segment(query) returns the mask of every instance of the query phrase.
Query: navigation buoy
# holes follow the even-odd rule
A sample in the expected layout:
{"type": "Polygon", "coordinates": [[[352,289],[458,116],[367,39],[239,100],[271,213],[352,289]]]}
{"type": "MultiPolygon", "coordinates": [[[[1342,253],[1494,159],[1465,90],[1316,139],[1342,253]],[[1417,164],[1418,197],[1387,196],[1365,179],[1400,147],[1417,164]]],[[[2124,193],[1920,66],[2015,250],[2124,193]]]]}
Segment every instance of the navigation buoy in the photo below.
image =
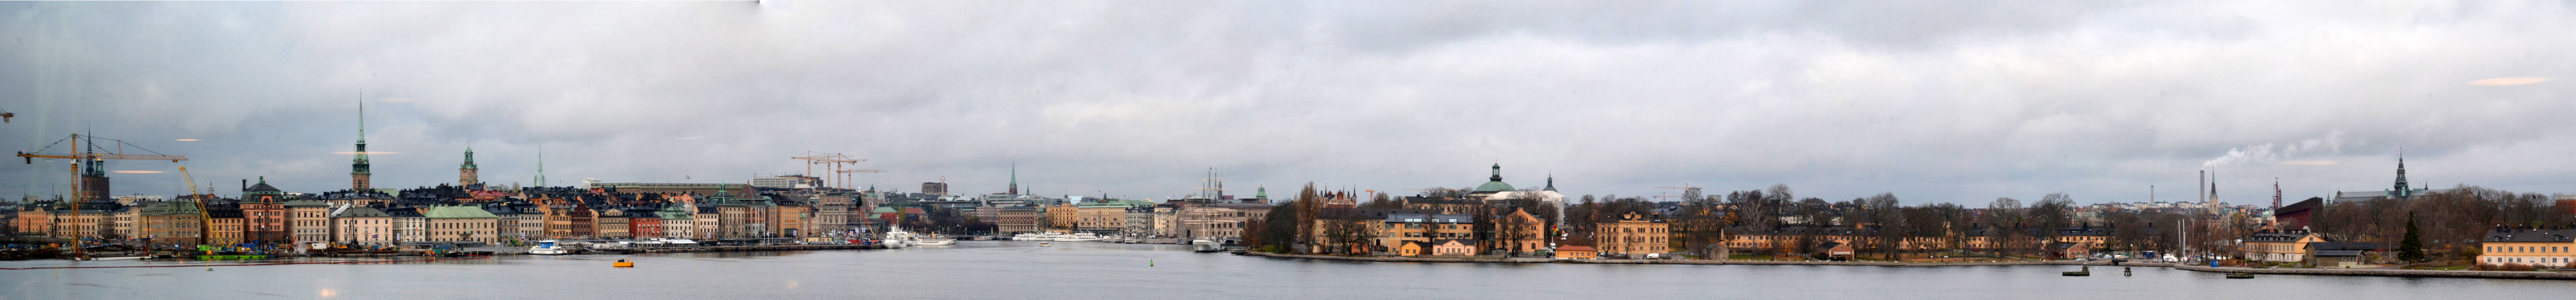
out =
{"type": "Polygon", "coordinates": [[[1151,267],[1155,265],[1153,260],[1149,259],[1149,267],[1151,267]]]}

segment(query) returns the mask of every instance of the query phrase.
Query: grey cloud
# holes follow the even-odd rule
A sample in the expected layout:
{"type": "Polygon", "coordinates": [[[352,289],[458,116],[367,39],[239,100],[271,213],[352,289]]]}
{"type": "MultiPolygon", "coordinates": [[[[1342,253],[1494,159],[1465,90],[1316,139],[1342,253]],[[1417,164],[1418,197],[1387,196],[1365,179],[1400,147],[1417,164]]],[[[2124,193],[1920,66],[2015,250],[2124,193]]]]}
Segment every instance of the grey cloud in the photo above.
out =
{"type": "MultiPolygon", "coordinates": [[[[1157,198],[1189,193],[1206,168],[1217,168],[1239,191],[1262,185],[1286,190],[1305,182],[1376,190],[1473,185],[1499,160],[1512,184],[1535,188],[1551,170],[1568,193],[1643,195],[1683,182],[1724,190],[1788,183],[1808,195],[1840,199],[1891,191],[1911,201],[1970,202],[2066,191],[2085,201],[2140,201],[2151,184],[2170,200],[2185,194],[2195,171],[2237,149],[2245,161],[2334,160],[2334,165],[2220,164],[2226,198],[2249,199],[2277,176],[2293,196],[2385,187],[2396,147],[2405,146],[2417,181],[2553,193],[2570,186],[2533,178],[2565,178],[2571,127],[2556,112],[2572,110],[2567,82],[2477,87],[2463,83],[2491,77],[2569,77],[2570,60],[2547,55],[2576,49],[2566,3],[2514,1],[2369,5],[2286,2],[1505,2],[1218,2],[1141,6],[1115,2],[979,3],[0,3],[0,107],[21,114],[0,136],[29,151],[73,131],[93,131],[184,156],[201,182],[264,176],[292,191],[344,188],[347,157],[358,93],[410,102],[370,102],[369,141],[379,151],[377,182],[401,187],[451,182],[460,151],[471,143],[491,182],[529,181],[541,143],[550,180],[738,182],[752,175],[804,172],[790,157],[812,150],[871,157],[864,183],[906,189],[944,176],[962,192],[1000,191],[1010,162],[1019,162],[1022,183],[1047,194],[1110,194],[1157,198]]],[[[59,167],[38,164],[1,171],[0,191],[44,194],[62,182],[59,167]]],[[[174,174],[118,174],[118,193],[178,194],[174,174]]],[[[119,166],[155,170],[172,164],[137,163],[119,166]]]]}

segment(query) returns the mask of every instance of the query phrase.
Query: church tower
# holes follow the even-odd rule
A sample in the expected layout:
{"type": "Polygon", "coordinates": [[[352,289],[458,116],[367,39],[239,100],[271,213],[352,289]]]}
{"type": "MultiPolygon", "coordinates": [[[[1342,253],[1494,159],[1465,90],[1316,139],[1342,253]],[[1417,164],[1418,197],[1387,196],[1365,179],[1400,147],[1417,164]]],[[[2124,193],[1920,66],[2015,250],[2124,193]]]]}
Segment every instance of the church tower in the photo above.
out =
{"type": "Polygon", "coordinates": [[[353,191],[363,191],[371,188],[371,165],[368,155],[367,144],[364,138],[364,99],[362,94],[358,107],[358,116],[359,122],[358,131],[359,135],[355,145],[355,156],[353,160],[353,167],[351,175],[353,191]]]}
{"type": "Polygon", "coordinates": [[[469,146],[464,153],[464,160],[459,170],[460,174],[458,185],[460,187],[468,187],[476,185],[479,181],[479,168],[474,161],[474,153],[469,146]]]}
{"type": "Polygon", "coordinates": [[[1010,180],[1008,188],[1008,194],[1013,195],[1020,195],[1019,186],[1016,180],[1016,168],[1015,163],[1011,166],[1010,176],[1010,180]]]}
{"type": "Polygon", "coordinates": [[[2403,161],[2403,152],[2401,148],[2397,161],[2396,177],[2393,185],[2394,189],[2389,192],[2389,197],[2402,199],[2411,197],[2412,192],[2410,190],[2403,161]]]}

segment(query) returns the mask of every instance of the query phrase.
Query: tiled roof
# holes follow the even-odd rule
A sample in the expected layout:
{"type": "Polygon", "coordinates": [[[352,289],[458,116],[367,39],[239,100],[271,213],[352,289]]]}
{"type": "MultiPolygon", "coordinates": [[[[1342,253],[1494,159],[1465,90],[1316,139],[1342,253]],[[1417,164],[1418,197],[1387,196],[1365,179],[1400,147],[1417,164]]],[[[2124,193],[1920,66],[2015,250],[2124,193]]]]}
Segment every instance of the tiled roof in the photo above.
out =
{"type": "Polygon", "coordinates": [[[490,213],[479,208],[467,206],[441,206],[429,208],[423,215],[428,218],[497,218],[498,216],[490,213]]]}

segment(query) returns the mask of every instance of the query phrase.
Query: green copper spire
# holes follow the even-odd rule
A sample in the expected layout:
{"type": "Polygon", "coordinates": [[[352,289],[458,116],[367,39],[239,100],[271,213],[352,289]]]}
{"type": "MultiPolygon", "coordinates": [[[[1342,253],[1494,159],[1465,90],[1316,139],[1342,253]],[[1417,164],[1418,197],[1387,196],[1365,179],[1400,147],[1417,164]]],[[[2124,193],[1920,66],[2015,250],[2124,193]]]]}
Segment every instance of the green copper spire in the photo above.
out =
{"type": "Polygon", "coordinates": [[[365,134],[364,129],[364,102],[363,91],[358,103],[358,136],[355,146],[355,156],[353,160],[353,169],[352,174],[371,174],[371,164],[368,155],[367,144],[364,138],[365,134]]]}

